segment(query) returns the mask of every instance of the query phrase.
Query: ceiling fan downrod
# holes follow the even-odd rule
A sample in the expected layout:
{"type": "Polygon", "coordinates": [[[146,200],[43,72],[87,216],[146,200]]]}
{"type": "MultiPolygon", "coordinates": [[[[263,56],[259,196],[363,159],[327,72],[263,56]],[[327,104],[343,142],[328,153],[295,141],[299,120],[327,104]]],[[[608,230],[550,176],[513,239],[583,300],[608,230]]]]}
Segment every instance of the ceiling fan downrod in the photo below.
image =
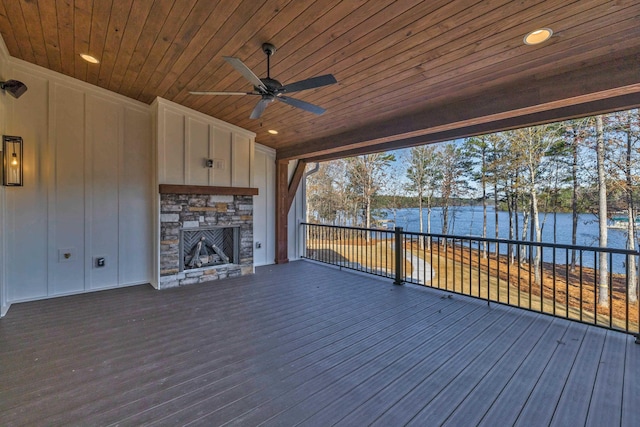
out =
{"type": "Polygon", "coordinates": [[[265,54],[266,54],[267,58],[267,79],[270,79],[270,57],[276,52],[276,48],[273,44],[269,43],[263,43],[262,45],[262,49],[265,54]]]}

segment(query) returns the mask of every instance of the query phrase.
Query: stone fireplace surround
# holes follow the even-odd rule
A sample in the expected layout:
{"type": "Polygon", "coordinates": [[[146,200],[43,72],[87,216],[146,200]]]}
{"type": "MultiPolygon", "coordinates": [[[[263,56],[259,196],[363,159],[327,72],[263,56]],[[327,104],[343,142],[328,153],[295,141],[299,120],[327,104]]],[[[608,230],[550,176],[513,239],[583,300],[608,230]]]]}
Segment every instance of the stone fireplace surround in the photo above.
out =
{"type": "Polygon", "coordinates": [[[257,195],[257,189],[251,188],[192,186],[160,185],[160,279],[158,284],[160,289],[211,281],[228,277],[235,277],[253,273],[253,195],[257,195]],[[180,271],[180,229],[186,229],[219,227],[236,226],[240,227],[239,261],[235,263],[219,265],[180,271]]]}

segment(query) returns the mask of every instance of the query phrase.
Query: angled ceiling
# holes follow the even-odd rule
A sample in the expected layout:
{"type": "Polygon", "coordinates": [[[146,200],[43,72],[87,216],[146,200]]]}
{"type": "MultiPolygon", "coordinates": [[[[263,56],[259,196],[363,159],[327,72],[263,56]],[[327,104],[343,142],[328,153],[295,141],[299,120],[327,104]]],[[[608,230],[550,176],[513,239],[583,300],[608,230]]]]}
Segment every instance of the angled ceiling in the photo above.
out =
{"type": "Polygon", "coordinates": [[[0,32],[12,56],[148,103],[159,96],[256,132],[258,142],[277,149],[279,158],[323,159],[381,149],[395,148],[592,113],[640,106],[640,1],[568,0],[555,1],[451,0],[342,0],[154,0],[5,0],[0,2],[0,32]],[[252,86],[221,57],[237,56],[260,77],[266,77],[266,60],[260,44],[269,41],[279,48],[271,61],[271,76],[284,84],[327,73],[335,74],[338,84],[291,95],[328,109],[321,117],[278,102],[270,105],[259,120],[248,119],[258,97],[189,95],[189,91],[250,91],[252,86]],[[553,28],[554,36],[542,45],[526,46],[522,36],[539,27],[553,28]],[[79,57],[86,52],[101,60],[99,64],[88,64],[79,57]],[[268,128],[280,131],[277,136],[268,135],[268,128]]]}

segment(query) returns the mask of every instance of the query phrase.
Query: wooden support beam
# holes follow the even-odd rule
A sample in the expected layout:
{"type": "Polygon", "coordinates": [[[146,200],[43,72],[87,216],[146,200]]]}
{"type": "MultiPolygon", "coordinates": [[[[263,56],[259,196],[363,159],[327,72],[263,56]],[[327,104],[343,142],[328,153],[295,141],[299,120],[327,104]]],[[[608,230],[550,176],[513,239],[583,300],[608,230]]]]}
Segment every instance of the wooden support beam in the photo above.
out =
{"type": "Polygon", "coordinates": [[[288,183],[288,161],[276,161],[276,216],[275,220],[276,230],[276,256],[275,263],[280,264],[288,263],[288,183]]]}
{"type": "Polygon", "coordinates": [[[288,177],[288,161],[276,161],[276,253],[276,264],[288,263],[288,215],[296,193],[305,171],[306,161],[300,160],[297,165],[290,183],[288,177]]]}
{"type": "MultiPolygon", "coordinates": [[[[531,117],[544,112],[560,112],[579,104],[590,105],[599,110],[598,103],[628,95],[640,94],[640,75],[637,69],[640,53],[636,48],[621,57],[610,56],[598,58],[599,62],[586,64],[582,67],[559,70],[551,75],[539,75],[527,80],[481,90],[476,95],[457,99],[453,98],[437,105],[410,112],[403,112],[396,116],[380,121],[374,126],[367,124],[333,135],[277,149],[277,160],[303,158],[308,160],[325,158],[336,153],[353,152],[402,140],[419,139],[423,141],[434,140],[429,136],[437,134],[468,135],[473,127],[481,127],[488,132],[498,131],[500,127],[491,125],[512,120],[522,126],[535,124],[516,119],[520,117],[531,117]],[[508,94],[508,96],[496,96],[496,94],[508,94]]],[[[563,118],[547,115],[548,122],[563,118]]]]}
{"type": "Polygon", "coordinates": [[[336,152],[308,158],[306,162],[321,162],[372,153],[407,148],[421,145],[453,140],[463,138],[547,123],[600,114],[631,109],[640,107],[640,93],[633,93],[626,95],[564,107],[487,123],[414,137],[406,138],[370,146],[336,152]]]}
{"type": "Polygon", "coordinates": [[[289,211],[294,199],[300,183],[305,172],[307,162],[303,160],[299,160],[291,180],[288,187],[288,202],[287,211],[289,211]]]}

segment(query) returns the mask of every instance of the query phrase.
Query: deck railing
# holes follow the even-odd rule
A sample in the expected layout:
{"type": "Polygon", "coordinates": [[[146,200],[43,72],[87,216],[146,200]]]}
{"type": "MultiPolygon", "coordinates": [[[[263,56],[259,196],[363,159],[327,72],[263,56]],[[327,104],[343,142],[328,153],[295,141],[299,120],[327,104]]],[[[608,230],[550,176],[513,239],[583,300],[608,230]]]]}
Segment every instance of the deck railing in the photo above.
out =
{"type": "Polygon", "coordinates": [[[323,225],[302,223],[306,244],[304,258],[393,279],[396,284],[407,282],[551,315],[602,327],[627,332],[640,338],[640,315],[637,301],[640,252],[628,250],[566,245],[501,239],[407,232],[400,228],[392,230],[323,225]],[[606,269],[601,268],[601,258],[606,259],[606,269]]]}

